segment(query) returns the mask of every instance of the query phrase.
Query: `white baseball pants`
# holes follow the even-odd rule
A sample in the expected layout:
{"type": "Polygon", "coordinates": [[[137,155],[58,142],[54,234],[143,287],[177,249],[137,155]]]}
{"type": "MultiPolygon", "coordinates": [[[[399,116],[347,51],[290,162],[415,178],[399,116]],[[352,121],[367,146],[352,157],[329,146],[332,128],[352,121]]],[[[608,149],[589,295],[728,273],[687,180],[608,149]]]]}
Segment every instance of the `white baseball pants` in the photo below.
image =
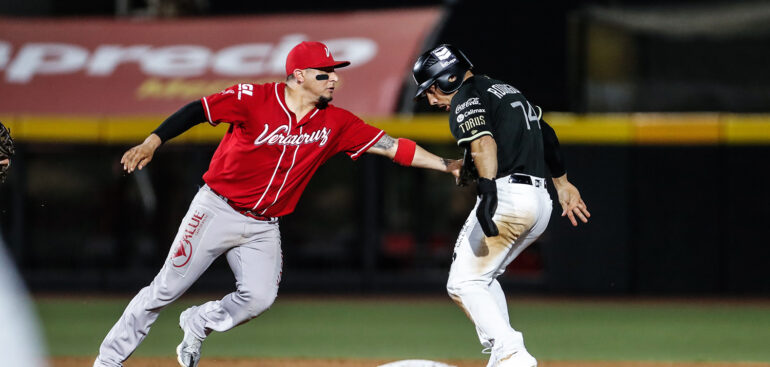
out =
{"type": "Polygon", "coordinates": [[[193,200],[173,242],[166,262],[151,284],[140,291],[131,301],[118,321],[108,333],[101,346],[94,366],[121,366],[140,344],[163,308],[181,296],[203,273],[218,256],[225,254],[235,277],[237,289],[220,300],[208,302],[200,306],[190,320],[193,333],[202,339],[212,331],[226,331],[257,316],[269,308],[275,300],[281,275],[282,263],[279,226],[277,220],[259,221],[236,212],[221,198],[204,185],[193,200]]]}
{"type": "Polygon", "coordinates": [[[460,233],[454,249],[454,259],[450,269],[447,287],[449,295],[465,312],[468,317],[474,322],[481,344],[485,347],[506,352],[524,349],[523,336],[510,326],[509,318],[505,296],[496,278],[501,275],[512,261],[544,232],[548,224],[552,209],[552,202],[544,184],[544,179],[532,177],[533,182],[539,182],[538,186],[511,182],[507,176],[496,180],[498,195],[498,206],[493,219],[499,228],[499,235],[494,237],[486,237],[479,224],[476,215],[477,204],[468,217],[460,233]]]}

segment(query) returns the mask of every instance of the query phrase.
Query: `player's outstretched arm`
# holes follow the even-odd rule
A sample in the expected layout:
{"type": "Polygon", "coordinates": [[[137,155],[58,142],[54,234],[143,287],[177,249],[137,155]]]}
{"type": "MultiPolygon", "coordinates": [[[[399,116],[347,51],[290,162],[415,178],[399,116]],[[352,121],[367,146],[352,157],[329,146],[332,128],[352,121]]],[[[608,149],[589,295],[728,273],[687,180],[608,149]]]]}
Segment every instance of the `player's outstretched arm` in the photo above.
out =
{"type": "Polygon", "coordinates": [[[406,166],[431,169],[443,172],[451,173],[458,177],[462,164],[461,160],[453,160],[440,157],[426,150],[410,140],[401,138],[395,139],[386,134],[366,152],[384,156],[392,160],[396,163],[406,166]]]}
{"type": "Polygon", "coordinates": [[[547,165],[551,173],[552,177],[560,177],[566,174],[566,166],[564,157],[556,134],[552,127],[541,118],[540,123],[544,146],[544,157],[547,165]]]}
{"type": "Polygon", "coordinates": [[[553,182],[559,198],[559,201],[563,209],[561,216],[567,216],[573,226],[578,226],[577,219],[587,224],[590,213],[582,199],[579,190],[572,184],[568,181],[565,162],[556,133],[551,126],[541,119],[540,124],[543,136],[545,160],[553,177],[553,182]]]}
{"type": "Polygon", "coordinates": [[[576,217],[586,224],[591,215],[581,197],[579,190],[572,184],[568,181],[566,173],[561,176],[552,178],[559,198],[559,201],[563,209],[561,216],[567,216],[573,226],[577,226],[578,224],[576,217]]]}
{"type": "Polygon", "coordinates": [[[150,162],[156,149],[163,143],[179,135],[200,123],[207,121],[201,100],[196,100],[186,105],[167,118],[166,120],[147,137],[143,143],[128,150],[123,156],[121,160],[124,170],[131,174],[136,168],[140,170],[150,162]]]}
{"type": "Polygon", "coordinates": [[[462,167],[462,160],[456,160],[440,157],[426,150],[420,146],[416,144],[414,158],[411,164],[414,167],[432,169],[453,174],[455,177],[459,177],[460,168],[462,167]]]}

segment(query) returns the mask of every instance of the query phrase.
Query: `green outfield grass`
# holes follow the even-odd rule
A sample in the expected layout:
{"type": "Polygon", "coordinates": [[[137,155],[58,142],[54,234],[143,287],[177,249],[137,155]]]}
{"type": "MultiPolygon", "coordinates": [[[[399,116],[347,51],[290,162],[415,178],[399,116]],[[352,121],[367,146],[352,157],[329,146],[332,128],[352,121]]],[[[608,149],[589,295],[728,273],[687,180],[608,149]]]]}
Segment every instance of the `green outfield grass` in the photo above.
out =
{"type": "MultiPolygon", "coordinates": [[[[727,302],[649,302],[564,300],[511,300],[509,305],[513,326],[525,333],[526,343],[532,353],[542,360],[641,360],[696,361],[743,361],[770,362],[770,304],[727,302]]],[[[213,333],[203,345],[206,356],[240,357],[387,358],[468,359],[483,358],[472,324],[449,299],[304,299],[279,297],[273,307],[259,318],[225,333],[213,333]]],[[[95,356],[101,341],[129,301],[129,296],[122,298],[38,298],[37,304],[51,356],[95,356]]],[[[203,302],[199,299],[184,298],[164,310],[145,341],[136,352],[135,356],[170,356],[182,336],[177,324],[178,313],[190,305],[203,302]]]]}

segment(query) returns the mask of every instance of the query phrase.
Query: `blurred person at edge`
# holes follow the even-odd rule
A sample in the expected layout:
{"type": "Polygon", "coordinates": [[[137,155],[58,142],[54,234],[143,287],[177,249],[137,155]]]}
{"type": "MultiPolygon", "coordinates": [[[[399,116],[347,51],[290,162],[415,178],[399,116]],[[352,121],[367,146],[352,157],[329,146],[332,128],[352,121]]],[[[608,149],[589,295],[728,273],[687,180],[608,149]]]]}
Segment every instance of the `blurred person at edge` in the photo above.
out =
{"type": "MultiPolygon", "coordinates": [[[[39,325],[33,304],[23,283],[19,276],[13,263],[7,251],[2,236],[0,236],[0,326],[0,356],[3,365],[18,367],[42,367],[47,366],[44,356],[44,350],[39,325]]],[[[0,166],[10,167],[10,158],[0,160],[0,166]]]]}

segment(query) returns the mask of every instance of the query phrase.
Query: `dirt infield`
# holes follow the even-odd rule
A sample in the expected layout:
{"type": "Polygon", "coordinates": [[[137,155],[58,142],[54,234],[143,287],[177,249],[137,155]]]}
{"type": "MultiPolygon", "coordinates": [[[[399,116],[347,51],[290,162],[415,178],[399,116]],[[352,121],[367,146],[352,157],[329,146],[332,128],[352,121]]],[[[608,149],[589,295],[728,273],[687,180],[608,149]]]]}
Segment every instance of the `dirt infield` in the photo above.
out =
{"type": "MultiPolygon", "coordinates": [[[[237,359],[233,358],[224,359],[208,358],[199,363],[199,367],[218,367],[222,366],[231,367],[359,367],[373,367],[393,361],[377,360],[335,359],[268,359],[246,358],[237,359]]],[[[538,363],[538,367],[770,367],[770,363],[726,362],[582,362],[556,361],[543,361],[538,363]]],[[[179,367],[177,360],[170,358],[138,358],[132,358],[125,363],[125,367],[179,367]]],[[[91,366],[93,359],[78,357],[58,357],[50,360],[53,367],[82,367],[91,366]]],[[[442,360],[442,362],[459,367],[478,367],[485,366],[486,361],[476,360],[442,360]]]]}

